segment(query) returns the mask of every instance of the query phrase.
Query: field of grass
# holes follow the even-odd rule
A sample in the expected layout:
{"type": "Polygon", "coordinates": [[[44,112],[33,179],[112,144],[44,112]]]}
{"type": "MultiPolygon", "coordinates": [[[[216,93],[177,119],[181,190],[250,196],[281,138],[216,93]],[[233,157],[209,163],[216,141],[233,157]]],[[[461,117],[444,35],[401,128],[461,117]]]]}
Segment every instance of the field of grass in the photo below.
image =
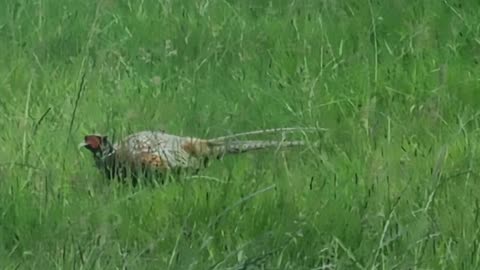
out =
{"type": "Polygon", "coordinates": [[[480,269],[480,137],[480,2],[476,0],[419,1],[337,0],[183,0],[102,0],[98,1],[6,0],[0,2],[0,269],[480,269]],[[210,137],[257,129],[288,126],[318,126],[329,131],[291,137],[321,142],[320,147],[282,152],[265,152],[227,157],[201,172],[199,178],[183,177],[163,186],[134,188],[108,182],[94,167],[90,153],[76,148],[88,132],[118,137],[135,131],[164,129],[174,134],[210,137]]]}

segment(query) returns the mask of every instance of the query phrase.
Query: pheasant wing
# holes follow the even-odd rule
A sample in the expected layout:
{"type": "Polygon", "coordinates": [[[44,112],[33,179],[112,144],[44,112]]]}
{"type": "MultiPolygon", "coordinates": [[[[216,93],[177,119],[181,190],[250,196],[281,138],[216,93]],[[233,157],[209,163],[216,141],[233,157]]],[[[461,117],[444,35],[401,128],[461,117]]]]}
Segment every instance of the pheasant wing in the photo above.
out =
{"type": "Polygon", "coordinates": [[[162,132],[140,132],[127,137],[119,146],[119,152],[125,152],[124,156],[128,156],[129,160],[145,168],[165,170],[194,167],[199,162],[187,150],[185,146],[192,139],[173,135],[162,132]]]}

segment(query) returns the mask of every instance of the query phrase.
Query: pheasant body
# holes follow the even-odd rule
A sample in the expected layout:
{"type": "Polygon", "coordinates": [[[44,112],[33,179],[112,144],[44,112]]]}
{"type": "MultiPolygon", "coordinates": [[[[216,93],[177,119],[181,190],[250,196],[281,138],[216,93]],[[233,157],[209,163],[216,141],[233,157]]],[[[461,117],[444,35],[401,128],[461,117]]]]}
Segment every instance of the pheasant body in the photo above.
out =
{"type": "Polygon", "coordinates": [[[106,136],[98,135],[86,135],[81,146],[85,147],[91,151],[94,157],[96,166],[104,171],[108,177],[118,176],[121,178],[127,177],[128,172],[135,172],[139,170],[143,172],[152,171],[163,173],[170,171],[193,170],[197,171],[205,165],[211,157],[220,158],[228,154],[236,154],[256,150],[271,148],[281,148],[297,146],[301,146],[305,144],[303,141],[242,141],[232,140],[236,135],[211,139],[204,139],[192,137],[186,137],[169,134],[163,131],[142,131],[128,136],[113,145],[106,136]]]}

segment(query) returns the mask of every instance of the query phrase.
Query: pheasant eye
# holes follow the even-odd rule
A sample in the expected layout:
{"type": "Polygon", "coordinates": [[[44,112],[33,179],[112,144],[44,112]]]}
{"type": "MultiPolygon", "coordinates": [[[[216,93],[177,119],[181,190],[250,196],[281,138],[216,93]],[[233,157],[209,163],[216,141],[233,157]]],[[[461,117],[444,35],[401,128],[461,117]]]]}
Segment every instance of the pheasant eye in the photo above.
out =
{"type": "Polygon", "coordinates": [[[99,149],[101,144],[101,138],[97,136],[91,135],[87,136],[85,136],[85,143],[86,143],[88,148],[93,149],[91,150],[99,149]]]}

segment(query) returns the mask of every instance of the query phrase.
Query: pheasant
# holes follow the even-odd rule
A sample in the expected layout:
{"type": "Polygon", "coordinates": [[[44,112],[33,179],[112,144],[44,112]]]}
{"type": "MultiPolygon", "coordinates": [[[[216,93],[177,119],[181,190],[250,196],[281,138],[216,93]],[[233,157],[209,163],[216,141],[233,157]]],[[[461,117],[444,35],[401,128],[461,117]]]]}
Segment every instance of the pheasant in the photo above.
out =
{"type": "Polygon", "coordinates": [[[279,132],[286,132],[319,130],[312,128],[282,128],[278,129],[258,130],[210,139],[204,139],[193,137],[185,137],[169,134],[164,131],[142,131],[128,136],[114,144],[108,140],[108,136],[97,134],[86,135],[79,148],[85,147],[92,153],[96,167],[104,172],[108,178],[116,177],[123,179],[130,175],[135,184],[139,173],[155,172],[163,174],[169,172],[177,172],[185,170],[193,170],[197,172],[203,167],[207,166],[209,159],[213,157],[219,159],[228,154],[236,154],[270,148],[285,148],[305,145],[305,141],[269,141],[253,140],[239,141],[234,139],[241,136],[279,132]]]}

